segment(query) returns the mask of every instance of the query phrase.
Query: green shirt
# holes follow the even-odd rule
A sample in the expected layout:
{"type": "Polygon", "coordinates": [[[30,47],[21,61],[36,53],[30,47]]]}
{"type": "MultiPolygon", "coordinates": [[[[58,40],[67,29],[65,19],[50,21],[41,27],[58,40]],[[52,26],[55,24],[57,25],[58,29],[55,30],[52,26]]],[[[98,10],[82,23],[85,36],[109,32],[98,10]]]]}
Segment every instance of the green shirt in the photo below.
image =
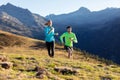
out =
{"type": "Polygon", "coordinates": [[[78,42],[75,34],[71,32],[71,33],[66,32],[64,33],[60,36],[60,39],[63,44],[64,43],[63,38],[65,38],[65,45],[71,47],[73,47],[73,42],[77,43],[78,42]]]}

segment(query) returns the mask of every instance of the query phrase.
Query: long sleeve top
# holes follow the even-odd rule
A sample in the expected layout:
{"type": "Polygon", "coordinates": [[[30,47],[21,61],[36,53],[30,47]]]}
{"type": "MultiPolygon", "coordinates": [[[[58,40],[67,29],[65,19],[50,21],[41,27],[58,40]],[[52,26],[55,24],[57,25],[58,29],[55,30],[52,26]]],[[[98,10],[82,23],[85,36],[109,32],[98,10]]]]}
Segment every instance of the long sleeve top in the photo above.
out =
{"type": "Polygon", "coordinates": [[[45,36],[45,40],[46,42],[50,42],[55,41],[54,34],[54,27],[45,26],[47,27],[44,28],[45,36]]]}
{"type": "Polygon", "coordinates": [[[78,42],[75,34],[72,32],[70,33],[66,32],[64,33],[60,36],[60,38],[61,42],[65,44],[66,46],[73,47],[73,42],[77,43],[78,42]],[[64,43],[63,38],[65,38],[65,42],[64,43]]]}

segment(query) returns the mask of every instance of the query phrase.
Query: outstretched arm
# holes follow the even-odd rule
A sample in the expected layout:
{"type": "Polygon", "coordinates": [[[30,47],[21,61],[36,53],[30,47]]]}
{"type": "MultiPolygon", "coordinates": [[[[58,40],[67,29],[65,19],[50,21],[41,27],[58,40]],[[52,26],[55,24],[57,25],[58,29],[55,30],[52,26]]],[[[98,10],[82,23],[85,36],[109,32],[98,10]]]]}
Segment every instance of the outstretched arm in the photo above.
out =
{"type": "Polygon", "coordinates": [[[63,34],[60,36],[60,40],[63,45],[64,43],[63,39],[65,36],[65,34],[63,34]]]}

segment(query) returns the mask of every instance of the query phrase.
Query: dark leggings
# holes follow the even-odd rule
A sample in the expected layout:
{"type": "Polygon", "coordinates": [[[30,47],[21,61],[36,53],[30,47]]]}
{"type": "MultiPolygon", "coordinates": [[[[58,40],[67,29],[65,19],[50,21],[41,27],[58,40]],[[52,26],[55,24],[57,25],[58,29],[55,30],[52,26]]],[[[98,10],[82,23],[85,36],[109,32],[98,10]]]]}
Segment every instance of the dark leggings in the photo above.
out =
{"type": "Polygon", "coordinates": [[[50,42],[46,42],[46,46],[48,51],[48,55],[51,57],[54,57],[54,41],[50,42]]]}

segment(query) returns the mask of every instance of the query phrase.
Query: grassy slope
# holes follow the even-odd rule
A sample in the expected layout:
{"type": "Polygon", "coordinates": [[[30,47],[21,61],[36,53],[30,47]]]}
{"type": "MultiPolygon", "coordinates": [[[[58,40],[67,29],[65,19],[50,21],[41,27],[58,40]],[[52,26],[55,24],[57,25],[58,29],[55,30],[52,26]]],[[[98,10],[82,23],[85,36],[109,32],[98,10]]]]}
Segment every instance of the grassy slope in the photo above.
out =
{"type": "Polygon", "coordinates": [[[27,71],[35,68],[35,66],[38,66],[42,68],[45,68],[51,75],[50,77],[44,76],[46,77],[42,80],[55,80],[56,77],[64,80],[101,80],[100,77],[108,77],[112,79],[113,80],[120,80],[120,67],[116,65],[106,65],[106,64],[102,62],[85,55],[84,53],[78,51],[74,51],[73,59],[69,59],[67,58],[67,54],[63,49],[62,51],[62,47],[57,45],[56,46],[55,58],[50,58],[47,54],[47,52],[44,46],[44,42],[42,41],[32,39],[14,35],[6,32],[0,31],[0,47],[1,45],[0,55],[2,55],[7,56],[8,60],[8,61],[13,62],[13,63],[18,66],[15,66],[11,69],[6,70],[0,67],[0,80],[40,80],[35,77],[36,72],[31,71],[27,71]],[[75,75],[69,75],[71,74],[65,75],[61,75],[63,74],[54,71],[54,67],[62,67],[60,66],[65,67],[75,68],[79,70],[79,74],[75,75]]]}

